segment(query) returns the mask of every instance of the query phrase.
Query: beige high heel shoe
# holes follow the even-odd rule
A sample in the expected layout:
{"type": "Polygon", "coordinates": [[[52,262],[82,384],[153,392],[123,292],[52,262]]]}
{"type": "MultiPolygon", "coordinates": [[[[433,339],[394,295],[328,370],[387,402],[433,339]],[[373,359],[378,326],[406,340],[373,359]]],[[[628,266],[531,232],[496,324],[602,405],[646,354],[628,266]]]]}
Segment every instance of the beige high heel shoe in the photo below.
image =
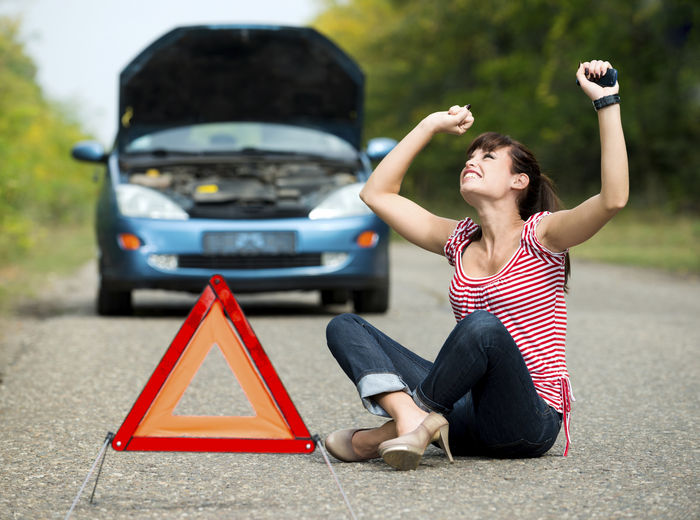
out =
{"type": "Polygon", "coordinates": [[[452,464],[453,460],[448,442],[448,433],[449,425],[447,420],[442,415],[433,412],[429,414],[417,428],[409,433],[381,443],[378,448],[379,455],[390,465],[399,470],[413,470],[417,468],[427,446],[433,441],[437,441],[446,454],[452,464]]]}
{"type": "MultiPolygon", "coordinates": [[[[370,430],[369,428],[351,428],[336,431],[330,434],[325,440],[325,446],[327,451],[337,459],[344,462],[360,462],[380,457],[379,453],[375,451],[371,456],[364,457],[355,452],[352,446],[352,437],[356,432],[370,430]]],[[[384,438],[389,439],[395,438],[397,434],[396,431],[395,422],[392,420],[375,429],[383,434],[384,438]]]]}

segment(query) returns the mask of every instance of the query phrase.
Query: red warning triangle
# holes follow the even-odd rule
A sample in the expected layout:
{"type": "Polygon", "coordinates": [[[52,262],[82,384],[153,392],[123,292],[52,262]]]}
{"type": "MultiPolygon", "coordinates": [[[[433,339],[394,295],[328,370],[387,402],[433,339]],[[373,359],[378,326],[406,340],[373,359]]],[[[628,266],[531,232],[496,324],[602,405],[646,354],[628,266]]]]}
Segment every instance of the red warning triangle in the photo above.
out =
{"type": "Polygon", "coordinates": [[[212,278],[193,308],[112,441],[115,450],[143,451],[208,451],[309,453],[314,450],[314,442],[253,330],[223,278],[217,275],[212,278]],[[191,382],[212,349],[219,349],[248,400],[254,414],[243,416],[177,415],[174,411],[191,382]]]}

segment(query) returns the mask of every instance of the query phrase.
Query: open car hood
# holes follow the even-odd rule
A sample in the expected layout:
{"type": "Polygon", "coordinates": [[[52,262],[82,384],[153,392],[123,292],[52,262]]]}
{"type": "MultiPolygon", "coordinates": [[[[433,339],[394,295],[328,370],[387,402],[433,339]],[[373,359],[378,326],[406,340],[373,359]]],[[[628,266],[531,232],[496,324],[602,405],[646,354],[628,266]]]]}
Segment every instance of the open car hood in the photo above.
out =
{"type": "Polygon", "coordinates": [[[228,121],[255,121],[298,125],[326,131],[344,139],[359,149],[361,141],[364,85],[363,73],[354,61],[327,38],[311,28],[230,25],[226,26],[197,26],[176,28],[152,43],[124,68],[120,75],[120,107],[117,146],[121,149],[136,138],[154,131],[186,125],[228,121]]]}

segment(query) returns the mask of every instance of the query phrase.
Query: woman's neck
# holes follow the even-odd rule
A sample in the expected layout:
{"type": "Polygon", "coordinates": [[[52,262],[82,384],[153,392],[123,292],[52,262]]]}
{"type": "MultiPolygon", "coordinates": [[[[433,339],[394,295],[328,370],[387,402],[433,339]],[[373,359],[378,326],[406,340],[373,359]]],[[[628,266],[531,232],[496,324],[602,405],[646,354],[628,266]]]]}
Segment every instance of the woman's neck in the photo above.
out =
{"type": "Polygon", "coordinates": [[[481,240],[487,251],[494,251],[503,245],[507,247],[512,243],[515,237],[519,238],[524,223],[517,210],[513,205],[499,205],[484,206],[477,209],[482,232],[482,236],[481,240]]]}

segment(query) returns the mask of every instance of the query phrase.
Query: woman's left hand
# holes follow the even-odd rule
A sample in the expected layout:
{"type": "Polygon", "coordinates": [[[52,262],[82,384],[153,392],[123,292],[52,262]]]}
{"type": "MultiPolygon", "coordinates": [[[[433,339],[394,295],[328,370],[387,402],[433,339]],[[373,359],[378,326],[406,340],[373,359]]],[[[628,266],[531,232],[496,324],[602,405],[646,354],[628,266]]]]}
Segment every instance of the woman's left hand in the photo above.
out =
{"type": "MultiPolygon", "coordinates": [[[[589,239],[596,233],[621,209],[626,205],[629,195],[629,178],[627,154],[621,120],[621,111],[618,102],[596,111],[599,125],[601,146],[601,188],[600,193],[591,197],[574,208],[555,212],[543,218],[536,230],[537,238],[551,251],[564,251],[589,239]]],[[[618,83],[610,87],[604,87],[588,80],[601,77],[612,66],[608,61],[596,61],[580,63],[576,75],[582,89],[590,99],[594,101],[603,97],[619,93],[618,83]]]]}
{"type": "Polygon", "coordinates": [[[619,93],[619,84],[617,81],[613,87],[604,87],[599,85],[588,79],[599,78],[603,76],[612,66],[608,61],[593,60],[581,63],[576,73],[576,76],[583,91],[592,101],[605,96],[619,93]]]}

